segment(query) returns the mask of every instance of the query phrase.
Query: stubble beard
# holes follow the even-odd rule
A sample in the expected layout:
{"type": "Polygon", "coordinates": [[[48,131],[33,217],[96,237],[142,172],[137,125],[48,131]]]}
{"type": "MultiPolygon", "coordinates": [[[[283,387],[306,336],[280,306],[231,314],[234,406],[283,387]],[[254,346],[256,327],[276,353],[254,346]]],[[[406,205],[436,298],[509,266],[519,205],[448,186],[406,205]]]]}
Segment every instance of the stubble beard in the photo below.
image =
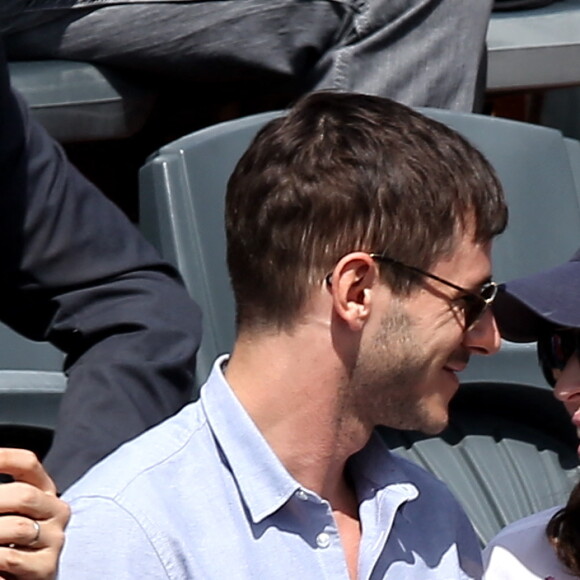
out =
{"type": "Polygon", "coordinates": [[[353,399],[353,406],[359,415],[359,419],[371,429],[379,425],[406,430],[419,430],[428,433],[440,432],[442,426],[433,424],[429,414],[416,393],[416,388],[424,379],[430,361],[423,346],[416,338],[411,319],[401,305],[394,304],[392,309],[384,318],[379,331],[365,352],[360,353],[352,373],[348,392],[353,399]]]}

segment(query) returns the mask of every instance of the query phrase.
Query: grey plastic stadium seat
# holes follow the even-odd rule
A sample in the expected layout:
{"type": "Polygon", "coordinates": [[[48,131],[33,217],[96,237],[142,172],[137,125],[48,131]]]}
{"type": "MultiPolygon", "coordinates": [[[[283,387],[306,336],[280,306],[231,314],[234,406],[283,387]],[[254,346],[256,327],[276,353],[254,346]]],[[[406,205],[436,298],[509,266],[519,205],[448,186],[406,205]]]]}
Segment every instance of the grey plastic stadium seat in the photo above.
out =
{"type": "Polygon", "coordinates": [[[574,178],[574,180],[578,197],[580,204],[580,142],[574,139],[568,138],[564,139],[566,145],[574,178]]]}
{"type": "Polygon", "coordinates": [[[63,363],[63,353],[47,343],[33,341],[26,338],[17,333],[5,325],[0,322],[0,369],[24,371],[30,370],[35,371],[60,371],[63,363]]]}
{"type": "Polygon", "coordinates": [[[432,472],[446,483],[462,504],[474,526],[482,544],[486,543],[507,524],[535,512],[564,503],[574,485],[580,478],[576,448],[578,444],[576,434],[563,407],[555,402],[549,390],[536,387],[495,383],[464,384],[452,402],[450,413],[450,426],[438,437],[430,437],[414,432],[402,432],[384,428],[382,433],[390,448],[432,472]]]}
{"type": "Polygon", "coordinates": [[[29,340],[17,334],[9,328],[0,324],[0,446],[32,448],[40,457],[44,455],[51,443],[61,398],[66,387],[66,379],[62,372],[63,354],[50,345],[29,340]]]}
{"type": "Polygon", "coordinates": [[[203,384],[217,355],[230,351],[234,338],[234,307],[225,260],[225,237],[223,225],[224,195],[227,180],[238,160],[260,127],[281,114],[275,111],[236,120],[207,128],[178,140],[163,148],[147,162],[140,172],[140,226],[144,234],[158,249],[164,257],[179,268],[189,292],[202,308],[203,316],[202,343],[197,355],[196,374],[198,384],[203,384]]]}
{"type": "Polygon", "coordinates": [[[58,60],[10,62],[9,67],[12,85],[22,94],[28,103],[34,116],[54,138],[62,142],[74,142],[124,138],[133,134],[142,127],[150,112],[156,96],[154,91],[130,80],[126,75],[104,67],[82,62],[58,60]]]}
{"type": "MultiPolygon", "coordinates": [[[[563,502],[578,475],[574,433],[563,410],[546,388],[537,368],[534,345],[505,345],[502,354],[491,357],[473,357],[472,368],[463,374],[463,383],[468,383],[453,403],[452,424],[442,437],[429,438],[383,430],[390,446],[413,458],[447,482],[465,506],[484,543],[505,524],[531,512],[563,502]]],[[[234,307],[225,260],[225,237],[223,229],[224,194],[229,174],[257,131],[269,120],[283,113],[272,112],[232,121],[204,129],[167,145],[149,159],[140,172],[141,229],[163,255],[178,267],[191,294],[200,305],[204,316],[202,345],[198,354],[197,381],[202,384],[216,355],[230,351],[234,338],[234,307]]],[[[512,215],[508,231],[495,243],[494,256],[497,280],[524,274],[563,262],[571,256],[580,242],[580,209],[569,154],[576,146],[565,142],[558,131],[487,117],[426,109],[422,111],[459,130],[488,156],[504,186],[512,215]]]]}

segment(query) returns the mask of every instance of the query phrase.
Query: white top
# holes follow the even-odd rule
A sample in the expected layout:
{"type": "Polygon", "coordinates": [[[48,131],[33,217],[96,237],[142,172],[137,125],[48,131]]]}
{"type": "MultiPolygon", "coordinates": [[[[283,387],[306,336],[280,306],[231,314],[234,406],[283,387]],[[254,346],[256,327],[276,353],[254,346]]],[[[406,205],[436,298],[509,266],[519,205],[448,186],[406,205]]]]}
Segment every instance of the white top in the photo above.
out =
{"type": "Polygon", "coordinates": [[[557,507],[537,513],[513,523],[502,530],[488,545],[484,551],[485,580],[573,580],[578,578],[569,573],[558,559],[545,534],[546,526],[554,513],[561,508],[557,507]]]}

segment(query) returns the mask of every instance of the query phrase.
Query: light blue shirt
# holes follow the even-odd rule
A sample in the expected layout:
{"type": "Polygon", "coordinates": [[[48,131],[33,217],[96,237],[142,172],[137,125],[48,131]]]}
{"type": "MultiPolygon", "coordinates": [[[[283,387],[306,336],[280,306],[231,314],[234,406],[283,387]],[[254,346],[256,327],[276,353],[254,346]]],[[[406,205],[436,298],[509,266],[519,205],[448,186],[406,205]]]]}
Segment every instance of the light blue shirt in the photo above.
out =
{"type": "MultiPolygon", "coordinates": [[[[304,488],[288,473],[230,389],[221,371],[222,359],[217,362],[198,402],[189,405],[178,414],[125,445],[99,464],[65,494],[73,512],[60,565],[59,580],[234,579],[348,580],[348,574],[344,555],[330,504],[313,492],[304,488]]],[[[480,547],[467,517],[444,485],[417,466],[390,453],[379,436],[375,433],[365,447],[348,461],[356,489],[362,533],[359,556],[359,579],[421,580],[481,578],[480,547]]]]}

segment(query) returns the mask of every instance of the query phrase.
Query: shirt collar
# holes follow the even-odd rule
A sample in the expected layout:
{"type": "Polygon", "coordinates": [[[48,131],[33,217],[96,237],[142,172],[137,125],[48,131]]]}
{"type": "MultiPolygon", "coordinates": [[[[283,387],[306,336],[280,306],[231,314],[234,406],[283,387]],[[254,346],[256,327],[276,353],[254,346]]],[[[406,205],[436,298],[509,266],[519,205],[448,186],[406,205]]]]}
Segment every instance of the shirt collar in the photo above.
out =
{"type": "Polygon", "coordinates": [[[290,475],[266,441],[229,386],[222,372],[222,367],[227,361],[228,357],[224,356],[217,359],[208,380],[201,390],[200,398],[208,423],[232,473],[244,502],[249,510],[253,522],[257,523],[272,514],[285,504],[300,487],[297,481],[290,475]]]}
{"type": "MultiPolygon", "coordinates": [[[[229,357],[224,356],[217,359],[208,380],[201,390],[201,402],[209,425],[237,484],[239,490],[254,523],[258,523],[278,510],[301,488],[300,484],[291,476],[271,448],[226,381],[222,369],[229,357]]],[[[393,456],[379,434],[375,432],[365,447],[350,458],[349,464],[360,503],[375,497],[381,502],[385,500],[390,504],[401,504],[417,498],[419,491],[393,456]]]]}
{"type": "Polygon", "coordinates": [[[379,433],[375,430],[366,446],[349,459],[349,470],[353,477],[359,503],[376,497],[381,504],[384,500],[390,505],[399,505],[415,499],[419,496],[419,491],[413,480],[412,476],[404,469],[404,464],[393,455],[379,433]]]}

